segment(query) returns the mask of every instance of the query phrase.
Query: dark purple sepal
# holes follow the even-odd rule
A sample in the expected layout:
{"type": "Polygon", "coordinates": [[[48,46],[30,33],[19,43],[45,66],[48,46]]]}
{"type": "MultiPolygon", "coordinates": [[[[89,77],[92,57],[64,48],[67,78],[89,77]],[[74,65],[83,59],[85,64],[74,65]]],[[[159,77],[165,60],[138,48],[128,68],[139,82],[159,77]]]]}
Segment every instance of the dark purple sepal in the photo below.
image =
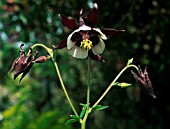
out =
{"type": "Polygon", "coordinates": [[[18,75],[22,73],[27,65],[28,61],[26,61],[27,57],[25,55],[21,55],[17,62],[16,67],[14,73],[14,81],[18,76],[18,75]]]}
{"type": "MultiPolygon", "coordinates": [[[[34,63],[33,64],[33,60],[34,62],[38,54],[38,51],[34,50],[35,54],[33,57],[32,54],[29,54],[28,59],[29,63],[28,61],[27,64],[25,68],[23,69],[23,73],[19,81],[20,83],[21,81],[30,70],[32,67],[34,63]],[[31,59],[31,57],[32,57],[32,58],[31,59]],[[30,58],[30,59],[29,60],[29,58],[30,58]]],[[[30,49],[32,50],[31,46],[30,49]]]]}
{"type": "Polygon", "coordinates": [[[102,31],[102,32],[107,35],[113,36],[119,34],[120,32],[124,32],[126,30],[119,30],[108,28],[104,28],[100,30],[102,31]]]}
{"type": "Polygon", "coordinates": [[[89,53],[89,57],[94,60],[102,62],[105,62],[105,59],[104,61],[100,55],[94,55],[92,51],[90,49],[89,53]]]}
{"type": "Polygon", "coordinates": [[[86,24],[92,27],[97,25],[99,17],[99,12],[97,4],[94,4],[94,8],[88,13],[87,18],[84,18],[85,21],[85,25],[86,24]]]}
{"type": "Polygon", "coordinates": [[[78,25],[75,21],[75,20],[68,18],[65,16],[60,14],[59,16],[61,19],[63,25],[72,30],[78,29],[79,26],[78,25]]]}
{"type": "Polygon", "coordinates": [[[27,75],[31,68],[32,68],[33,64],[31,61],[26,68],[25,68],[21,77],[19,81],[19,84],[23,78],[27,75]]]}
{"type": "Polygon", "coordinates": [[[18,61],[19,57],[15,59],[8,73],[8,74],[14,70],[18,61]]]}
{"type": "Polygon", "coordinates": [[[52,45],[54,49],[62,49],[66,47],[67,47],[67,40],[62,40],[59,45],[55,46],[56,45],[52,45]]]}
{"type": "Polygon", "coordinates": [[[15,70],[14,73],[14,81],[23,71],[22,70],[18,71],[19,70],[15,70]]]}

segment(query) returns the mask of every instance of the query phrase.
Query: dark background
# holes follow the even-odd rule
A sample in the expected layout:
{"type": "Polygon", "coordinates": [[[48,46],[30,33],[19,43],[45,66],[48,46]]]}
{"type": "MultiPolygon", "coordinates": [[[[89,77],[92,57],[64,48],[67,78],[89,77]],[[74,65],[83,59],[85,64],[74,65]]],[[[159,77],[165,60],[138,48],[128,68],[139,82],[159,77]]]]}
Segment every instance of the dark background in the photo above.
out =
{"type": "MultiPolygon", "coordinates": [[[[28,50],[28,45],[32,45],[36,43],[41,43],[51,48],[51,44],[58,45],[62,39],[66,39],[71,32],[61,24],[58,14],[62,14],[74,18],[78,20],[79,11],[82,7],[86,13],[90,10],[89,6],[93,3],[98,3],[100,13],[99,26],[101,28],[106,27],[126,30],[126,31],[105,41],[106,48],[102,56],[107,62],[103,63],[92,61],[91,64],[92,71],[91,80],[91,104],[93,104],[106,88],[118,73],[126,64],[127,60],[133,57],[135,64],[143,67],[148,66],[148,72],[153,84],[154,91],[157,98],[153,99],[141,91],[128,69],[119,80],[125,82],[132,83],[132,86],[124,89],[115,86],[108,94],[100,104],[109,106],[109,108],[103,111],[95,111],[89,118],[87,122],[87,128],[96,129],[170,129],[170,99],[169,94],[170,88],[169,84],[170,64],[170,47],[169,43],[170,13],[170,0],[164,0],[97,0],[95,1],[75,0],[2,0],[0,2],[0,129],[71,129],[80,128],[79,123],[66,126],[64,125],[72,112],[63,93],[53,65],[51,61],[41,64],[35,64],[29,73],[19,85],[17,78],[14,82],[12,74],[7,75],[13,60],[19,56],[19,45],[24,42],[26,51],[28,50]]],[[[58,50],[55,54],[65,84],[71,98],[79,112],[81,109],[80,103],[86,102],[87,64],[86,66],[87,61],[75,59],[69,55],[66,50],[58,50]]],[[[37,48],[39,55],[44,55],[47,53],[42,49],[37,48]]]]}

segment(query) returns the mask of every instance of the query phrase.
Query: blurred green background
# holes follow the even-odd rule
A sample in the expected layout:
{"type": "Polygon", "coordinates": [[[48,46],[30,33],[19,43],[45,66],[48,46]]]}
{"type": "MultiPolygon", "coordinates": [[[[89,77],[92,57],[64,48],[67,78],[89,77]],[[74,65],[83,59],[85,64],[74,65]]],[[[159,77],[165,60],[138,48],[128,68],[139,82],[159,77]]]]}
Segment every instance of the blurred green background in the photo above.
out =
{"type": "MultiPolygon", "coordinates": [[[[87,129],[169,129],[170,127],[170,98],[169,94],[170,88],[169,84],[170,66],[170,36],[169,32],[170,24],[170,0],[93,0],[14,0],[1,0],[0,3],[0,129],[75,129],[80,127],[78,123],[65,126],[65,123],[72,112],[63,93],[53,65],[51,61],[46,62],[42,64],[35,64],[29,73],[19,85],[18,80],[13,81],[13,74],[7,75],[13,60],[19,56],[19,45],[24,42],[26,51],[28,50],[28,45],[32,45],[36,43],[42,43],[49,47],[53,44],[57,45],[70,34],[70,30],[62,26],[58,14],[61,14],[78,19],[79,10],[83,7],[85,11],[89,11],[95,1],[98,4],[100,13],[99,27],[106,27],[120,29],[125,29],[126,31],[115,37],[110,37],[106,42],[106,49],[102,55],[106,62],[104,63],[93,61],[91,65],[92,69],[91,81],[92,85],[91,90],[91,104],[93,104],[110,83],[112,80],[126,63],[128,59],[134,57],[134,64],[140,64],[143,69],[147,64],[149,75],[153,84],[155,94],[158,99],[152,99],[140,90],[128,69],[119,80],[134,84],[131,87],[124,89],[117,87],[113,88],[100,104],[105,105],[109,105],[109,108],[103,111],[96,111],[91,115],[87,122],[87,129]]],[[[63,79],[70,96],[78,111],[82,110],[78,103],[86,103],[86,74],[87,69],[86,60],[81,60],[75,59],[69,55],[66,50],[58,50],[56,53],[56,59],[59,65],[63,79]]],[[[39,55],[47,54],[44,50],[37,48],[39,55]]]]}

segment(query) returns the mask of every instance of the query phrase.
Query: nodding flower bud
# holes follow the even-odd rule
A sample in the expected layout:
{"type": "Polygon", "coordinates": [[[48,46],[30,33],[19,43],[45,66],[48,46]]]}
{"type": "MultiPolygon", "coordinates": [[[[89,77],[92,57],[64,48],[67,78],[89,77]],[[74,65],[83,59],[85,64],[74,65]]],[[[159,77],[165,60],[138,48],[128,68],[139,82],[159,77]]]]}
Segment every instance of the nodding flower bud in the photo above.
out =
{"type": "Polygon", "coordinates": [[[41,56],[34,61],[36,63],[44,63],[48,58],[45,56],[41,56]]]}
{"type": "Polygon", "coordinates": [[[139,85],[141,88],[142,89],[143,89],[145,93],[154,98],[156,98],[155,93],[154,95],[152,84],[147,72],[147,68],[146,66],[143,72],[141,68],[139,67],[141,66],[138,66],[139,70],[139,75],[138,75],[132,71],[131,72],[136,80],[139,84],[139,85]]]}

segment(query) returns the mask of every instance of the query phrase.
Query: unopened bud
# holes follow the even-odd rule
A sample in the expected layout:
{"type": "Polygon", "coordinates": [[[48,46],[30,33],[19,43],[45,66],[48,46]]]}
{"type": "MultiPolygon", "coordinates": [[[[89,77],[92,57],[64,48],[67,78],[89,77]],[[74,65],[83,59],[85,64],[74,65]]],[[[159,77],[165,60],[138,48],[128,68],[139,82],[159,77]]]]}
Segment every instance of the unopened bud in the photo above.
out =
{"type": "Polygon", "coordinates": [[[45,56],[41,56],[34,61],[36,63],[41,63],[45,62],[48,58],[45,56]]]}

